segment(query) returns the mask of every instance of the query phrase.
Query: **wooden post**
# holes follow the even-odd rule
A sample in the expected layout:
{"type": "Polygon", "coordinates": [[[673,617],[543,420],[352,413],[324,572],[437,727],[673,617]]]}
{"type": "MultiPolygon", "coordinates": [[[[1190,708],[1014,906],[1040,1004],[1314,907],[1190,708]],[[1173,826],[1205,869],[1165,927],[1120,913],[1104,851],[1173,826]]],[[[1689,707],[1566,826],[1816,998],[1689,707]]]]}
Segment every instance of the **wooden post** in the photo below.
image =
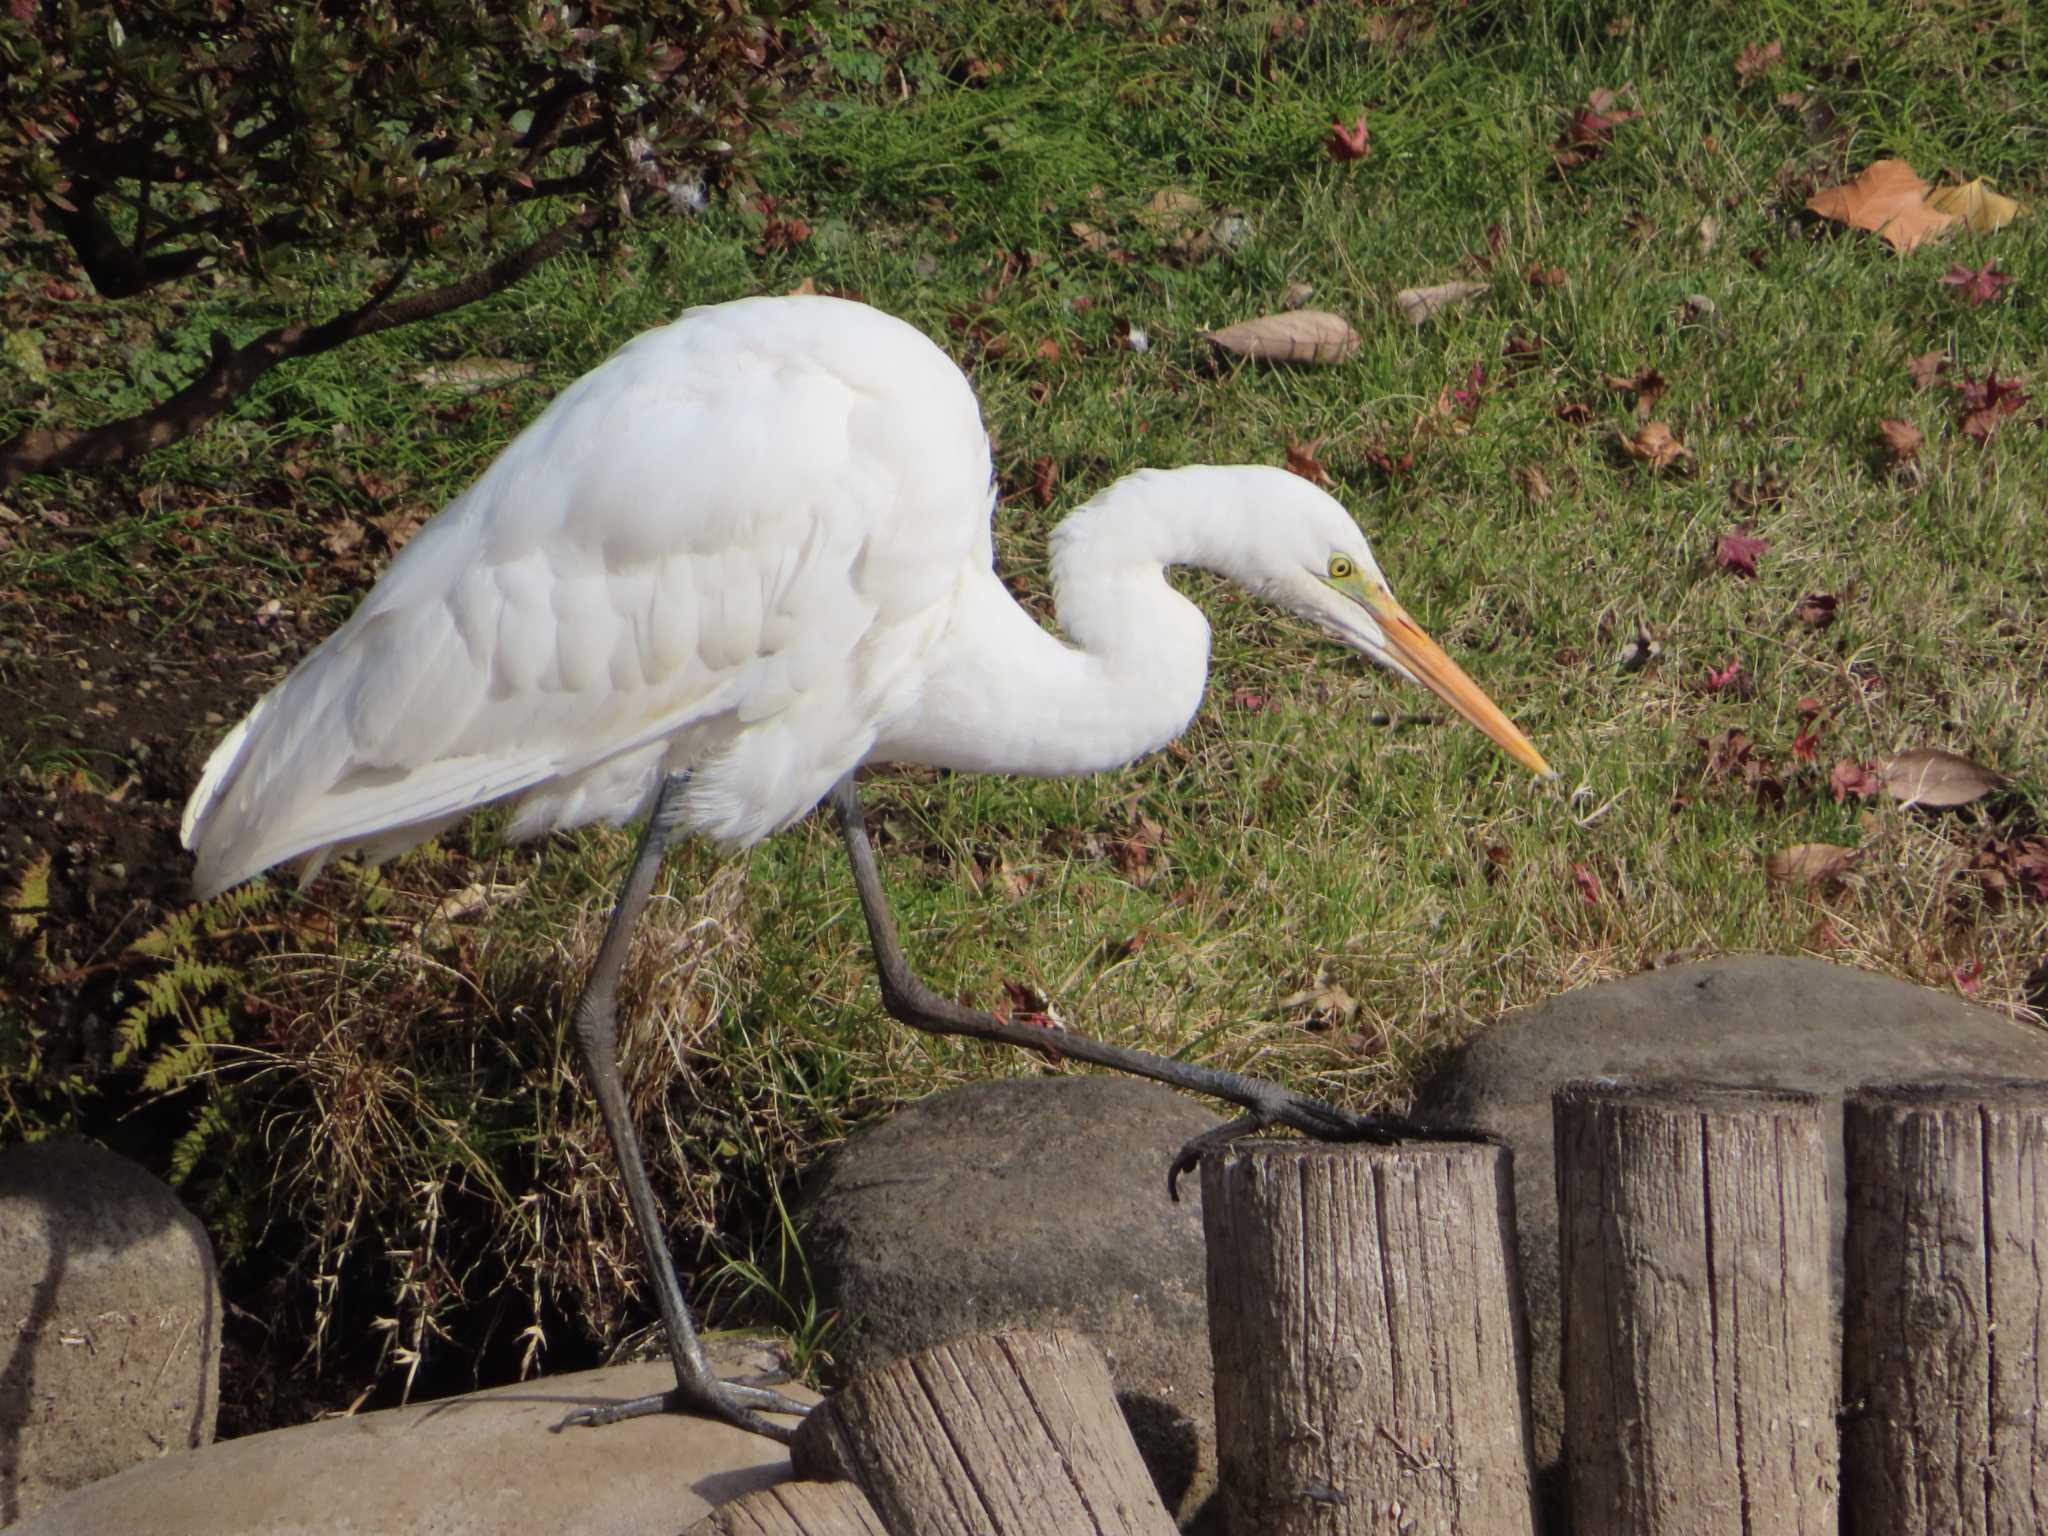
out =
{"type": "Polygon", "coordinates": [[[858,1377],[806,1417],[791,1448],[798,1477],[858,1483],[891,1536],[1177,1536],[1118,1406],[1106,1364],[1094,1346],[1076,1333],[1019,1331],[954,1340],[858,1377]]]}
{"type": "Polygon", "coordinates": [[[2048,1425],[2043,1418],[2048,1345],[2048,1083],[1978,1082],[1864,1089],[1844,1104],[1848,1216],[1844,1277],[1844,1506],[1859,1536],[2038,1536],[2048,1519],[2048,1425]]]}
{"type": "Polygon", "coordinates": [[[1837,1529],[1836,1355],[1831,1314],[1826,1160],[1818,1099],[1805,1093],[1598,1082],[1569,1084],[1553,1098],[1559,1204],[1565,1458],[1577,1536],[1832,1536],[1837,1529]]]}
{"type": "Polygon", "coordinates": [[[1526,1351],[1514,1257],[1508,1154],[1491,1145],[1438,1143],[1382,1149],[1257,1140],[1234,1143],[1205,1157],[1201,1165],[1221,1496],[1228,1530],[1270,1536],[1400,1533],[1405,1536],[1528,1536],[1535,1527],[1528,1443],[1526,1351]]]}
{"type": "Polygon", "coordinates": [[[859,1488],[847,1483],[793,1482],[755,1490],[719,1506],[687,1528],[683,1536],[890,1536],[859,1488]]]}

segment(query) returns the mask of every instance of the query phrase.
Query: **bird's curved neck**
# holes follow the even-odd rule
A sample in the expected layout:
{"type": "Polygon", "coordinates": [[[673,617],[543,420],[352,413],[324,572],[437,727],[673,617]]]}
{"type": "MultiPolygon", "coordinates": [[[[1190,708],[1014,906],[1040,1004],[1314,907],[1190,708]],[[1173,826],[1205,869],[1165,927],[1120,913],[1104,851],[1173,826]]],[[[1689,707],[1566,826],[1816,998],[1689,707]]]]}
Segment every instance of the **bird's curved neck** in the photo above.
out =
{"type": "Polygon", "coordinates": [[[929,678],[912,719],[877,746],[875,756],[953,768],[1050,776],[1083,774],[1118,767],[1165,745],[1183,731],[1200,703],[1207,676],[1210,630],[1200,610],[1170,586],[1164,572],[1172,565],[1199,565],[1229,574],[1227,524],[1243,517],[1227,482],[1194,468],[1130,475],[1069,516],[1052,537],[1052,575],[1061,637],[1052,635],[1013,601],[992,574],[977,573],[960,595],[943,649],[946,657],[929,678]]]}

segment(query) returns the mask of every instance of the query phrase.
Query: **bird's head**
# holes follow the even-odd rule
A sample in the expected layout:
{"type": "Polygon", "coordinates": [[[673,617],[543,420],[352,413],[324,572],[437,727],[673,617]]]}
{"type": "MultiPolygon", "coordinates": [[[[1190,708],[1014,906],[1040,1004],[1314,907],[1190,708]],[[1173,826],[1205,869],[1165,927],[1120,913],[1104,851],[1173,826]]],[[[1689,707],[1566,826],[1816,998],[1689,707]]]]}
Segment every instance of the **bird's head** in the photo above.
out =
{"type": "Polygon", "coordinates": [[[1393,595],[1367,539],[1343,505],[1302,477],[1276,469],[1260,473],[1257,587],[1274,600],[1313,621],[1344,644],[1385,667],[1431,689],[1518,762],[1546,779],[1555,775],[1531,741],[1409,615],[1393,595]]]}

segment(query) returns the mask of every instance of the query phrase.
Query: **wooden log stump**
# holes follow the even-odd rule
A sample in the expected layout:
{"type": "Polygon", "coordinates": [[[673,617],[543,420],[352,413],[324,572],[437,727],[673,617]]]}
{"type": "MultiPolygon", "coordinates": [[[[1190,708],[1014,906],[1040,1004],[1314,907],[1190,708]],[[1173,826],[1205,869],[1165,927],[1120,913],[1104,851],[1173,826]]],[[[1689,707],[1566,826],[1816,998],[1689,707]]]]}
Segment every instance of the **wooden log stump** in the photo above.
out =
{"type": "Polygon", "coordinates": [[[806,1417],[791,1448],[798,1477],[849,1481],[859,1486],[892,1536],[1177,1536],[1116,1401],[1109,1371],[1098,1349],[1077,1333],[1020,1331],[957,1339],[858,1377],[806,1417]]]}
{"type": "Polygon", "coordinates": [[[1565,1457],[1576,1536],[1832,1536],[1837,1529],[1836,1357],[1829,1282],[1829,1211],[1821,1107],[1805,1093],[1600,1082],[1569,1084],[1554,1097],[1560,1236],[1565,1457]]]}
{"type": "Polygon", "coordinates": [[[861,1490],[849,1483],[793,1482],[755,1490],[721,1505],[686,1529],[684,1536],[890,1536],[861,1490]]]}
{"type": "Polygon", "coordinates": [[[1221,1497],[1229,1531],[1271,1536],[1397,1533],[1402,1536],[1526,1536],[1535,1528],[1526,1385],[1526,1347],[1513,1254],[1510,1158],[1495,1145],[1439,1143],[1386,1148],[1251,1140],[1204,1156],[1201,1166],[1221,1497]]]}
{"type": "Polygon", "coordinates": [[[2048,1424],[2042,1420],[2048,1365],[2048,1083],[1981,1082],[1895,1086],[1863,1090],[1844,1104],[1848,1219],[1844,1274],[1843,1505],[1859,1536],[2035,1536],[2048,1527],[2048,1424]]]}

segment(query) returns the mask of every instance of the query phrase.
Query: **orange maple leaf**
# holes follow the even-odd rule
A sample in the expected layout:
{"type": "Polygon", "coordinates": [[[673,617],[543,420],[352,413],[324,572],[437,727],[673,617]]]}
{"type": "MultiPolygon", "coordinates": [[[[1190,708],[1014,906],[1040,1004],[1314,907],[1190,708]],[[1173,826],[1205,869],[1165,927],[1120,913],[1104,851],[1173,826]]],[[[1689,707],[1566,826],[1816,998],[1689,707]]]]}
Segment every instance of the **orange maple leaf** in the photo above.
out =
{"type": "Polygon", "coordinates": [[[1909,252],[1927,240],[1944,233],[1956,218],[1931,207],[1925,198],[1930,188],[1905,161],[1893,159],[1874,163],[1849,182],[1817,191],[1805,205],[1810,212],[1876,233],[1899,252],[1909,252]]]}

